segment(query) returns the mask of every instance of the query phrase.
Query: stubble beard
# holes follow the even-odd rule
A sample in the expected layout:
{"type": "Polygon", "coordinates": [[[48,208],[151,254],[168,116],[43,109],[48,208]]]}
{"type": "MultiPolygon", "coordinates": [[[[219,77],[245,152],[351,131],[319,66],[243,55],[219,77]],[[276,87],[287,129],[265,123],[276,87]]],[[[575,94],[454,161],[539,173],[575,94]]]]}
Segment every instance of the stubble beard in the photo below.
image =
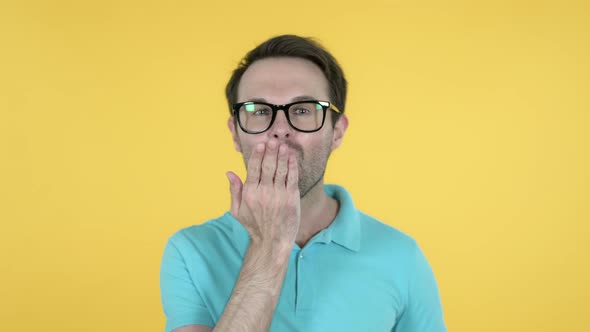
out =
{"type": "Polygon", "coordinates": [[[307,194],[315,188],[321,183],[323,183],[324,176],[328,159],[330,154],[329,151],[326,156],[323,151],[319,151],[319,155],[313,156],[310,157],[311,162],[306,170],[305,166],[305,159],[299,161],[299,172],[300,176],[298,185],[300,193],[300,198],[304,198],[307,194]]]}

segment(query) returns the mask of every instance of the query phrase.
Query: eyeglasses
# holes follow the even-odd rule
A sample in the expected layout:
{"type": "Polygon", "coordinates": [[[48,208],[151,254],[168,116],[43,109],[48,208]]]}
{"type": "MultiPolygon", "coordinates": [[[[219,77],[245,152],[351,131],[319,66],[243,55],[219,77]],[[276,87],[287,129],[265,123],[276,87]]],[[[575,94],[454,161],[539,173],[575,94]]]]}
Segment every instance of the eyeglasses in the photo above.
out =
{"type": "Polygon", "coordinates": [[[311,100],[307,100],[281,105],[277,105],[261,102],[250,102],[252,101],[237,103],[232,105],[232,115],[237,116],[238,124],[243,131],[250,134],[258,134],[264,132],[270,128],[274,122],[278,111],[283,110],[290,126],[299,131],[308,133],[317,131],[321,129],[325,121],[326,111],[330,109],[338,113],[342,113],[338,108],[329,102],[325,101],[311,100]]]}

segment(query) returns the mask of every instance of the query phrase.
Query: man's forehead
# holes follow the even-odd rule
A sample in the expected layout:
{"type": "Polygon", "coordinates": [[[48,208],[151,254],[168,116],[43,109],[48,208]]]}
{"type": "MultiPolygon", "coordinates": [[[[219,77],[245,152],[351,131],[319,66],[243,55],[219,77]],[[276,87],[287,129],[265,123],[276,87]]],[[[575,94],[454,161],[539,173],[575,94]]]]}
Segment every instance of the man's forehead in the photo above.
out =
{"type": "Polygon", "coordinates": [[[258,99],[260,101],[272,102],[270,99],[274,100],[279,99],[285,102],[299,100],[303,100],[303,97],[313,97],[308,99],[326,99],[328,96],[328,82],[320,68],[312,62],[304,59],[292,58],[269,58],[254,62],[245,72],[240,81],[238,88],[238,101],[241,101],[258,99]]]}

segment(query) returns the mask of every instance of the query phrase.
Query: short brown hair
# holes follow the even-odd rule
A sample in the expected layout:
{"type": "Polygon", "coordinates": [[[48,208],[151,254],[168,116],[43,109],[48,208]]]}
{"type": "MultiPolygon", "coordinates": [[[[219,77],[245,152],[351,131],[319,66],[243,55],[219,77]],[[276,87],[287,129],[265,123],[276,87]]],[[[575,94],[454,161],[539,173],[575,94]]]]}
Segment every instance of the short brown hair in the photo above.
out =
{"type": "MultiPolygon", "coordinates": [[[[242,77],[251,64],[258,60],[274,57],[293,57],[300,58],[311,61],[321,69],[329,84],[329,96],[332,103],[344,114],[347,90],[347,82],[340,66],[334,57],[322,46],[316,41],[308,37],[302,37],[294,35],[282,35],[271,38],[259,45],[246,54],[233,72],[225,90],[226,97],[231,111],[231,105],[237,102],[237,93],[239,84],[242,77]]],[[[332,121],[333,126],[339,118],[339,113],[333,113],[332,121]]]]}

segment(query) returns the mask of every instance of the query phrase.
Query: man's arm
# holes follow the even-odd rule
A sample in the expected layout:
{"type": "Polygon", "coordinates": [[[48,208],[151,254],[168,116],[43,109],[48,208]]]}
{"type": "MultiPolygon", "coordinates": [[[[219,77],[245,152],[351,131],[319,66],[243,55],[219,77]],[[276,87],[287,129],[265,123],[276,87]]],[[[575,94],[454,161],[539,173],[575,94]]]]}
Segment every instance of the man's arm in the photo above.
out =
{"type": "Polygon", "coordinates": [[[189,325],[187,326],[183,326],[172,331],[174,332],[210,332],[213,330],[209,327],[204,325],[189,325]]]}
{"type": "Polygon", "coordinates": [[[251,237],[250,246],[247,251],[242,268],[233,292],[214,330],[216,332],[257,332],[269,330],[288,266],[291,253],[299,227],[300,207],[297,161],[295,155],[291,155],[287,146],[271,139],[266,148],[263,144],[256,147],[249,160],[248,174],[244,185],[236,174],[228,172],[232,202],[232,213],[247,229],[251,237]]]}
{"type": "Polygon", "coordinates": [[[268,331],[271,323],[282,287],[289,262],[290,250],[274,254],[270,250],[270,247],[254,244],[249,247],[237,282],[231,297],[222,315],[213,331],[217,332],[232,331],[268,331]]]}
{"type": "Polygon", "coordinates": [[[191,325],[178,328],[173,332],[190,332],[257,331],[268,331],[270,326],[283,284],[289,261],[290,250],[283,253],[274,255],[270,252],[270,248],[261,245],[253,244],[247,250],[242,268],[233,292],[218,323],[213,329],[204,325],[191,325]]]}

